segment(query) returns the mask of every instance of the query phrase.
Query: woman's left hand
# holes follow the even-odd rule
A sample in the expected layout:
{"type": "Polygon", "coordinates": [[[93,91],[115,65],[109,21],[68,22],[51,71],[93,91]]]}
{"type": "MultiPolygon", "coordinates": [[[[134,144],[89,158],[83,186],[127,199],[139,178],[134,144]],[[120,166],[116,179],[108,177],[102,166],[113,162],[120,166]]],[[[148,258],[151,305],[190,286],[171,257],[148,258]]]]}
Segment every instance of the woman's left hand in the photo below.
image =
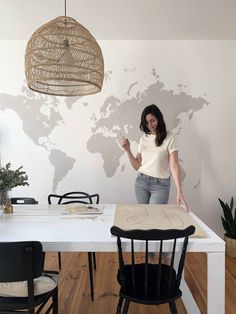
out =
{"type": "Polygon", "coordinates": [[[178,192],[177,195],[177,205],[181,205],[181,202],[184,206],[186,211],[188,212],[190,211],[188,206],[187,201],[186,201],[182,191],[180,192],[178,192]]]}

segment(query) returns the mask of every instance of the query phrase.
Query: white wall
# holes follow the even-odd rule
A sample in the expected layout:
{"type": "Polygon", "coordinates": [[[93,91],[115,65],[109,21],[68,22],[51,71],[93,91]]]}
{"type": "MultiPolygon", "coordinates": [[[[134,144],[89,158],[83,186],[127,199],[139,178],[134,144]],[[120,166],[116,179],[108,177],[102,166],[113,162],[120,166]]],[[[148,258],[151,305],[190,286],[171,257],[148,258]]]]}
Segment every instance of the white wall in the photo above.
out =
{"type": "MultiPolygon", "coordinates": [[[[135,152],[140,134],[138,128],[140,112],[144,106],[154,103],[159,105],[165,116],[168,127],[177,134],[180,150],[181,167],[183,168],[183,187],[191,209],[221,235],[223,234],[220,218],[221,212],[217,199],[219,197],[228,200],[235,195],[235,181],[236,177],[235,164],[236,150],[234,146],[236,133],[235,118],[236,111],[235,100],[236,41],[191,41],[104,41],[100,42],[104,56],[106,77],[102,92],[96,95],[70,99],[51,97],[29,92],[25,85],[24,60],[25,41],[0,41],[1,56],[0,63],[0,140],[2,165],[9,161],[16,167],[23,165],[29,176],[30,186],[12,189],[11,195],[33,196],[41,202],[46,202],[48,194],[54,190],[58,193],[75,190],[84,190],[92,193],[96,192],[100,193],[102,202],[135,202],[133,186],[136,175],[119,146],[118,141],[121,133],[128,136],[132,142],[132,147],[135,152]]],[[[175,198],[175,189],[172,184],[171,203],[175,198]]]]}

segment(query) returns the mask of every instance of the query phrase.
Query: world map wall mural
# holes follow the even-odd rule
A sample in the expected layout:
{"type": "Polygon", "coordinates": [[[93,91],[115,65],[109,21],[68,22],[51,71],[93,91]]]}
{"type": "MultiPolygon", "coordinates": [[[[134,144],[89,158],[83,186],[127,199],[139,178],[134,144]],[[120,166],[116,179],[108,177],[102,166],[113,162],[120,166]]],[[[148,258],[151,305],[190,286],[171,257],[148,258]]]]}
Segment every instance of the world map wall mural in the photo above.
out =
{"type": "MultiPolygon", "coordinates": [[[[126,136],[132,141],[138,143],[140,138],[140,133],[138,129],[141,113],[143,109],[147,104],[156,103],[165,114],[165,118],[168,123],[168,128],[177,134],[181,134],[181,120],[178,116],[182,113],[187,113],[189,121],[197,111],[201,110],[208,104],[207,100],[201,97],[195,98],[182,91],[177,93],[171,90],[166,89],[164,84],[159,77],[155,68],[150,70],[154,81],[144,90],[138,91],[135,96],[131,96],[131,91],[138,82],[133,82],[128,86],[126,86],[127,92],[126,98],[121,99],[116,95],[109,95],[101,105],[99,114],[96,115],[91,112],[92,127],[90,131],[91,135],[87,143],[87,149],[92,154],[99,153],[102,159],[104,171],[107,177],[113,177],[121,163],[120,159],[124,153],[118,144],[120,136],[126,136]]],[[[51,134],[55,128],[60,128],[65,122],[59,108],[60,104],[58,98],[35,93],[23,86],[21,95],[16,96],[0,93],[0,108],[1,112],[8,110],[14,110],[22,121],[22,127],[25,134],[32,140],[35,145],[39,145],[49,152],[49,160],[54,170],[53,184],[52,191],[56,193],[59,184],[73,167],[76,159],[65,150],[62,150],[57,147],[57,143],[51,140],[51,134]]],[[[65,98],[65,105],[69,111],[77,100],[74,98],[67,103],[65,98]]],[[[106,80],[108,80],[112,70],[106,76],[106,80]]],[[[125,165],[124,163],[120,171],[124,171],[125,165]]]]}

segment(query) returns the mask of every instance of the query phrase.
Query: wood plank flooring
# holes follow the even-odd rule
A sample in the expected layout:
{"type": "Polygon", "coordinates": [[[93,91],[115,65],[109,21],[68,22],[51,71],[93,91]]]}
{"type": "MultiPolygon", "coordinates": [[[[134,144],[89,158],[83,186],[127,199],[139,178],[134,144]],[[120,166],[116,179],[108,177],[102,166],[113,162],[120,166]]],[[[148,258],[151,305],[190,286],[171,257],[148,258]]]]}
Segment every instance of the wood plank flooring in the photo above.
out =
{"type": "MultiPolygon", "coordinates": [[[[96,253],[97,269],[94,274],[94,283],[95,297],[93,303],[90,298],[90,289],[88,269],[88,260],[87,253],[62,253],[62,269],[60,277],[59,290],[59,314],[107,314],[116,313],[116,308],[118,300],[118,295],[119,287],[116,280],[116,275],[118,266],[116,253],[96,253]]],[[[186,280],[193,294],[200,309],[201,313],[206,314],[207,310],[206,294],[207,288],[206,271],[207,273],[206,256],[204,253],[188,253],[186,262],[185,273],[186,280]]],[[[226,301],[225,314],[236,314],[236,259],[231,259],[226,257],[226,301]]],[[[129,309],[129,314],[165,314],[170,313],[168,306],[164,305],[156,306],[150,306],[140,305],[132,303],[129,309]]],[[[56,253],[46,253],[46,269],[56,270],[58,266],[56,253]]],[[[183,314],[187,314],[181,300],[177,302],[178,313],[183,314]]]]}

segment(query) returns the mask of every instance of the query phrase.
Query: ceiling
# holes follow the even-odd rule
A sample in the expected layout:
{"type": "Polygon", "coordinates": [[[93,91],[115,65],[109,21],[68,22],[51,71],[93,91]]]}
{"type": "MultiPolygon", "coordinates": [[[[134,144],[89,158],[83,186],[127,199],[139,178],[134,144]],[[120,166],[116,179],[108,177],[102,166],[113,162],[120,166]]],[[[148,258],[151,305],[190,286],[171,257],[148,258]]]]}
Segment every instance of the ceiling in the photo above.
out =
{"type": "MultiPolygon", "coordinates": [[[[109,40],[128,39],[133,40],[204,39],[236,39],[236,0],[116,0],[67,0],[67,15],[74,18],[90,30],[96,39],[101,40],[109,40]]],[[[45,23],[58,16],[64,15],[64,0],[0,0],[0,40],[27,40],[35,30],[45,23]]]]}

